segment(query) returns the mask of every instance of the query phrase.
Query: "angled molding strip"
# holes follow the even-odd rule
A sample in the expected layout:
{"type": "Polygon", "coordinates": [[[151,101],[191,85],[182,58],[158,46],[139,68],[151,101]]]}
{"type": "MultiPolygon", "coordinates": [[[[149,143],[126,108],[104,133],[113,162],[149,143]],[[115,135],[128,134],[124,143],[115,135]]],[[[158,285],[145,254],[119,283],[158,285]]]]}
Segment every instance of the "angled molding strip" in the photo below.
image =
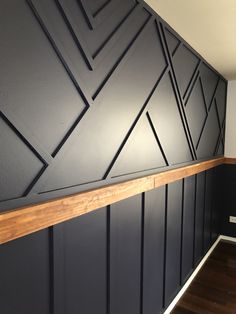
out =
{"type": "Polygon", "coordinates": [[[3,14],[1,24],[4,31],[0,34],[2,59],[0,93],[0,121],[1,147],[0,162],[1,166],[0,195],[0,212],[58,198],[107,185],[110,185],[208,159],[224,156],[225,106],[227,83],[223,77],[218,73],[142,0],[101,0],[95,1],[75,0],[67,1],[31,0],[21,1],[13,0],[1,2],[0,9],[3,14]],[[12,59],[16,63],[12,67],[12,59]],[[14,38],[21,38],[20,42],[14,38]]]}

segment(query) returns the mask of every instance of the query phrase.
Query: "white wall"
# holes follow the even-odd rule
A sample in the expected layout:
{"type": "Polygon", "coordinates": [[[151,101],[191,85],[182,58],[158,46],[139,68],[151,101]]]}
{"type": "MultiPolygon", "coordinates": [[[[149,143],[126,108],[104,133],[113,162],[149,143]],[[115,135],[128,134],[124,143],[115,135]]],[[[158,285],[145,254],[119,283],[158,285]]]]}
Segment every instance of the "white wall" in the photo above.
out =
{"type": "Polygon", "coordinates": [[[236,158],[236,80],[232,81],[229,81],[228,84],[227,105],[226,118],[226,126],[225,145],[225,156],[228,157],[236,158]]]}

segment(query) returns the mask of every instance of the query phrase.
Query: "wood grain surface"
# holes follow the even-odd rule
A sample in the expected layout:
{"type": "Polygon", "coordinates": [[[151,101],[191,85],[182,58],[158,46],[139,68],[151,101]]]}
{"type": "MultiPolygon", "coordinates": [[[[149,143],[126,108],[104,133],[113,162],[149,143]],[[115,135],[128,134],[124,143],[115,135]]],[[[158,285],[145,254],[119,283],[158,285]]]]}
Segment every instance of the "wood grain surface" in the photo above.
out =
{"type": "Polygon", "coordinates": [[[43,229],[68,220],[90,212],[97,209],[111,204],[141,193],[187,177],[207,170],[223,164],[236,164],[236,159],[220,157],[198,163],[140,178],[112,185],[107,186],[54,200],[39,204],[6,212],[0,214],[0,244],[4,243],[43,229]]]}
{"type": "Polygon", "coordinates": [[[172,314],[180,314],[191,313],[208,314],[212,313],[231,314],[236,313],[236,300],[235,296],[236,292],[236,287],[235,283],[236,279],[236,274],[235,270],[236,264],[236,247],[235,243],[229,243],[221,241],[217,246],[196,277],[193,281],[172,312],[172,314]]]}

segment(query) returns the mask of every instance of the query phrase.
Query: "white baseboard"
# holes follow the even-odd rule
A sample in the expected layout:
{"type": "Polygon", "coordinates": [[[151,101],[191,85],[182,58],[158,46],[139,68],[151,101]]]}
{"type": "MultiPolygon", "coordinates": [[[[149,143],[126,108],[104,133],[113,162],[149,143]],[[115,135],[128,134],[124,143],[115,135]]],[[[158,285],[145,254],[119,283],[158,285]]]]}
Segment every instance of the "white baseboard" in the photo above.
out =
{"type": "Polygon", "coordinates": [[[235,237],[231,237],[222,235],[220,235],[220,239],[222,240],[226,240],[232,242],[236,242],[236,238],[235,237]]]}
{"type": "MultiPolygon", "coordinates": [[[[218,243],[219,243],[221,239],[226,239],[226,237],[220,235],[211,247],[207,253],[198,265],[191,275],[182,288],[165,311],[163,314],[170,314],[173,309],[178,302],[179,300],[190,285],[193,280],[206,261],[212,252],[215,248],[218,243]]],[[[236,242],[236,238],[232,238],[235,242],[236,242]]],[[[231,241],[233,240],[229,240],[229,237],[227,237],[227,240],[231,241]]]]}
{"type": "Polygon", "coordinates": [[[173,309],[178,302],[179,300],[190,285],[193,280],[206,261],[212,252],[215,248],[218,243],[222,240],[226,240],[232,242],[236,242],[236,238],[222,235],[220,235],[215,242],[211,247],[207,253],[201,261],[197,267],[193,272],[182,288],[171,303],[168,307],[163,314],[170,314],[173,309]]]}

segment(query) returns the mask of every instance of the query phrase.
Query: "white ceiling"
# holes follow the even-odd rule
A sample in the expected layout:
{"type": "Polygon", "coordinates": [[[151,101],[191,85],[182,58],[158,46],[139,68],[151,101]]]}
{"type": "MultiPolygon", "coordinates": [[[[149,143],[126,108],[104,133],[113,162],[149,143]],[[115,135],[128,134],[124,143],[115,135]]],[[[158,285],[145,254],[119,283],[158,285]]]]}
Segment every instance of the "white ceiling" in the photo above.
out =
{"type": "Polygon", "coordinates": [[[144,0],[178,33],[204,58],[219,72],[228,80],[236,80],[236,0],[144,0]]]}

